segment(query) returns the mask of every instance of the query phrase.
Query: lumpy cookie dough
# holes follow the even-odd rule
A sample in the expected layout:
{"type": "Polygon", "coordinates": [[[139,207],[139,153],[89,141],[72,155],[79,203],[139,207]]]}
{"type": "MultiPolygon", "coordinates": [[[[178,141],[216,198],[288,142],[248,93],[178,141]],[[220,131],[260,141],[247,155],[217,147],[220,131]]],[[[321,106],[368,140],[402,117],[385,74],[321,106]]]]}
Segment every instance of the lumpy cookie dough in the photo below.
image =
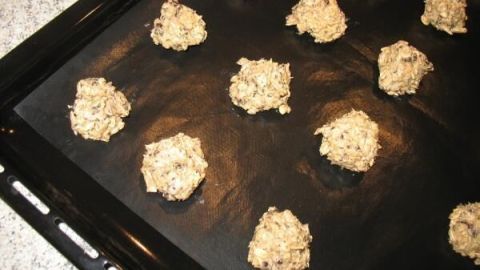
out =
{"type": "Polygon", "coordinates": [[[307,31],[311,35],[312,35],[317,43],[325,43],[330,42],[339,38],[344,34],[347,28],[345,15],[344,14],[338,5],[336,0],[300,0],[292,9],[292,14],[286,17],[286,25],[289,26],[296,25],[300,35],[307,31]]]}
{"type": "Polygon", "coordinates": [[[281,212],[275,207],[269,207],[267,212],[260,218],[259,223],[256,227],[253,237],[249,245],[248,260],[255,268],[270,270],[301,270],[309,267],[310,255],[309,245],[312,241],[312,237],[309,231],[308,224],[303,224],[294,216],[290,210],[286,210],[281,212]]]}
{"type": "Polygon", "coordinates": [[[444,31],[451,35],[455,33],[466,33],[467,29],[465,25],[467,19],[466,10],[467,4],[466,0],[425,0],[425,8],[424,13],[421,17],[421,20],[424,25],[428,25],[430,24],[439,30],[444,31]]]}
{"type": "Polygon", "coordinates": [[[160,18],[154,19],[154,27],[151,32],[151,37],[156,45],[161,45],[167,49],[172,49],[178,51],[185,51],[190,46],[197,45],[203,42],[207,37],[206,24],[202,17],[196,13],[196,11],[179,3],[175,0],[169,0],[162,5],[160,18]]]}
{"type": "Polygon", "coordinates": [[[406,41],[401,40],[392,45],[382,48],[378,59],[379,71],[380,75],[378,80],[379,88],[385,91],[388,95],[397,96],[407,94],[414,94],[418,88],[421,80],[427,73],[434,70],[433,64],[427,59],[426,55],[421,52],[414,47],[409,45],[406,41]]]}
{"type": "Polygon", "coordinates": [[[73,105],[69,106],[70,114],[71,127],[75,135],[80,134],[84,139],[98,140],[108,142],[111,136],[121,130],[125,126],[122,118],[128,116],[131,108],[130,104],[123,94],[115,89],[111,82],[107,82],[104,78],[87,78],[80,80],[77,84],[77,88],[76,99],[73,105]]]}
{"type": "Polygon", "coordinates": [[[290,88],[291,74],[289,68],[289,64],[280,64],[270,60],[261,59],[257,61],[242,58],[236,62],[241,66],[240,71],[231,78],[231,84],[229,90],[229,94],[234,105],[238,106],[246,110],[248,114],[255,114],[258,112],[273,109],[278,109],[279,113],[283,115],[292,111],[287,102],[290,96],[290,88]]]}
{"type": "Polygon", "coordinates": [[[146,145],[146,152],[143,159],[143,165],[141,169],[146,185],[146,192],[161,192],[164,198],[171,201],[180,200],[186,200],[203,180],[205,176],[205,172],[208,165],[201,148],[201,141],[197,138],[192,138],[182,133],[180,133],[175,136],[162,140],[158,142],[146,145]]]}
{"type": "Polygon", "coordinates": [[[317,129],[314,134],[316,135],[321,134],[323,135],[320,151],[321,156],[325,155],[332,163],[355,172],[363,172],[368,170],[373,164],[378,151],[381,147],[378,142],[379,129],[377,124],[370,119],[363,111],[352,110],[352,111],[333,121],[317,129]]]}
{"type": "Polygon", "coordinates": [[[449,217],[450,218],[449,233],[449,241],[455,251],[466,257],[473,259],[476,265],[480,265],[480,203],[468,203],[464,205],[458,205],[452,212],[449,217]]]}

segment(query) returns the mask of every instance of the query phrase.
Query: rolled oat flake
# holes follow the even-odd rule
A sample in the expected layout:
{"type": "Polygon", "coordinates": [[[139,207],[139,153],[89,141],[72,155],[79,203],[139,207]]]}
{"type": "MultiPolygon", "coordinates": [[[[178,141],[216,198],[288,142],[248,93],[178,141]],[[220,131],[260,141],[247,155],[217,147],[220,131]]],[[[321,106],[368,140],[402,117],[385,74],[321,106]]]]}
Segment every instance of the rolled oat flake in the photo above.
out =
{"type": "Polygon", "coordinates": [[[267,212],[260,218],[259,223],[256,227],[253,238],[249,244],[248,260],[255,268],[267,270],[301,270],[309,267],[310,255],[310,251],[309,246],[312,240],[312,237],[309,231],[308,224],[302,224],[295,215],[289,210],[280,211],[275,207],[269,207],[267,212]]]}
{"type": "Polygon", "coordinates": [[[480,202],[472,203],[460,204],[453,210],[449,217],[450,221],[449,228],[449,241],[455,251],[463,256],[471,258],[476,265],[480,265],[480,202]]]}
{"type": "Polygon", "coordinates": [[[111,82],[107,82],[104,78],[87,78],[80,80],[77,84],[77,89],[76,98],[73,105],[69,106],[70,114],[71,127],[75,135],[80,134],[84,139],[98,140],[108,142],[111,136],[121,130],[125,126],[122,118],[128,116],[131,108],[130,104],[122,92],[117,91],[111,82]]]}
{"type": "Polygon", "coordinates": [[[146,152],[144,155],[141,171],[144,177],[147,192],[161,192],[164,198],[171,201],[188,199],[204,178],[206,169],[208,165],[201,148],[201,141],[197,138],[192,138],[182,133],[175,135],[175,136],[146,145],[146,152]]]}
{"type": "Polygon", "coordinates": [[[444,31],[451,35],[458,33],[467,33],[466,23],[467,17],[466,13],[467,1],[465,0],[425,0],[425,9],[423,15],[421,16],[421,20],[424,25],[428,25],[430,24],[439,30],[444,31]]]}
{"type": "Polygon", "coordinates": [[[197,45],[205,41],[207,37],[206,24],[202,17],[196,13],[196,11],[186,6],[179,3],[175,0],[169,0],[164,3],[161,8],[161,13],[160,17],[154,20],[154,27],[151,32],[151,36],[155,45],[161,45],[167,49],[172,49],[178,51],[183,51],[187,50],[189,46],[197,45]]]}

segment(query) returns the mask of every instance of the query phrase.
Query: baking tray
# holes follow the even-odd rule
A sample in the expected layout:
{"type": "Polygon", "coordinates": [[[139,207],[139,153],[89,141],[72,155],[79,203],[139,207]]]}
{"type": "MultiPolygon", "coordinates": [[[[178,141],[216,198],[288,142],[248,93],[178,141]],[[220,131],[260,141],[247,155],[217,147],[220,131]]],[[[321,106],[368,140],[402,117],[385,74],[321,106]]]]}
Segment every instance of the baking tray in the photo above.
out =
{"type": "Polygon", "coordinates": [[[252,269],[247,262],[248,243],[260,216],[270,206],[292,210],[302,222],[309,224],[313,237],[310,269],[474,269],[473,262],[453,252],[448,242],[448,215],[457,204],[480,200],[480,185],[476,171],[480,163],[478,89],[480,1],[469,1],[468,34],[451,36],[422,25],[419,18],[424,9],[422,1],[381,0],[361,1],[346,0],[339,3],[349,18],[347,34],[334,43],[319,45],[306,35],[298,36],[294,28],[284,27],[284,19],[296,1],[227,1],[207,0],[182,2],[203,14],[209,36],[203,45],[190,48],[187,52],[174,52],[153,45],[149,35],[153,19],[158,16],[162,1],[85,1],[77,4],[0,62],[5,79],[0,86],[2,133],[0,137],[2,160],[18,177],[107,258],[120,268],[131,269],[252,269]],[[209,166],[205,181],[188,201],[168,202],[158,194],[147,194],[140,169],[145,144],[174,135],[179,132],[200,138],[209,166]],[[125,128],[108,143],[87,141],[73,135],[69,123],[67,105],[73,103],[76,81],[91,76],[105,77],[125,93],[133,106],[125,128]],[[364,110],[379,125],[381,149],[375,165],[365,174],[353,174],[332,165],[317,152],[321,138],[313,136],[314,129],[352,109],[364,110]],[[271,111],[252,116],[233,106],[228,96],[229,78],[240,69],[235,63],[241,56],[252,59],[267,58],[290,63],[292,76],[290,105],[293,111],[285,117],[271,111]],[[436,69],[425,77],[416,96],[391,98],[378,90],[376,60],[381,47],[391,44],[403,38],[425,53],[436,69]]]}

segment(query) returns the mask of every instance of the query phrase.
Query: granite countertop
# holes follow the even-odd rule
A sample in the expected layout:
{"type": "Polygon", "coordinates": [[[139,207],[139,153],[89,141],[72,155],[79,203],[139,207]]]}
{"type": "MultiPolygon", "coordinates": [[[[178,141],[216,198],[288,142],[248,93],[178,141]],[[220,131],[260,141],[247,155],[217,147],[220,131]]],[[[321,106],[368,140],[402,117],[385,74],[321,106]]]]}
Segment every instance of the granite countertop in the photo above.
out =
{"type": "MultiPolygon", "coordinates": [[[[38,270],[77,269],[44,239],[6,204],[0,199],[0,269],[20,269],[24,270],[33,269],[38,270]]],[[[0,58],[2,57],[76,1],[77,0],[0,0],[0,35],[2,38],[0,42],[0,58]]]]}
{"type": "Polygon", "coordinates": [[[11,50],[67,8],[78,0],[0,0],[0,35],[2,38],[0,42],[0,58],[2,57],[11,50]]]}
{"type": "Polygon", "coordinates": [[[0,269],[20,269],[25,270],[29,269],[42,270],[54,270],[59,269],[64,270],[76,269],[71,263],[44,239],[6,204],[0,199],[0,269]]]}

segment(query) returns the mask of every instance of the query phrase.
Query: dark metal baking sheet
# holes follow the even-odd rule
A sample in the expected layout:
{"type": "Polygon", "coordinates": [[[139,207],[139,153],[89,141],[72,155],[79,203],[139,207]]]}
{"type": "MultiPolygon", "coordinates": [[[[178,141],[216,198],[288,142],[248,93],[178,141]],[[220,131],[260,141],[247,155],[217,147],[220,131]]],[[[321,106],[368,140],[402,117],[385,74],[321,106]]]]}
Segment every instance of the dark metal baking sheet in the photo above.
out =
{"type": "Polygon", "coordinates": [[[314,44],[309,36],[297,36],[295,29],[283,26],[285,17],[296,1],[183,1],[204,16],[209,34],[206,42],[185,52],[168,51],[153,45],[149,36],[152,21],[158,14],[162,2],[143,0],[135,6],[56,72],[16,107],[15,111],[41,135],[102,186],[191,257],[208,269],[248,269],[247,246],[259,217],[271,205],[292,210],[302,222],[309,223],[313,235],[311,269],[475,269],[470,261],[453,252],[447,241],[448,214],[457,203],[480,200],[480,188],[474,169],[478,164],[478,146],[474,140],[479,134],[476,103],[478,82],[479,1],[471,1],[469,11],[469,34],[451,37],[422,25],[419,19],[423,9],[421,1],[340,1],[349,18],[347,34],[338,41],[324,45],[314,44]],[[209,164],[206,180],[187,202],[166,202],[159,194],[146,194],[140,168],[145,144],[173,135],[180,132],[200,138],[209,164]],[[74,136],[69,126],[67,105],[73,103],[76,81],[89,76],[104,76],[125,93],[133,108],[125,128],[107,144],[89,141],[74,136]],[[380,125],[381,151],[374,167],[364,174],[351,174],[332,165],[318,154],[320,139],[313,136],[314,129],[353,108],[364,110],[380,125]],[[256,59],[263,57],[290,63],[293,77],[290,103],[293,111],[285,117],[268,111],[251,117],[233,106],[228,97],[229,78],[240,68],[234,63],[241,57],[256,59]],[[435,71],[424,78],[417,96],[392,98],[378,91],[376,59],[381,47],[394,43],[399,39],[405,39],[425,53],[435,65],[435,71]]]}

